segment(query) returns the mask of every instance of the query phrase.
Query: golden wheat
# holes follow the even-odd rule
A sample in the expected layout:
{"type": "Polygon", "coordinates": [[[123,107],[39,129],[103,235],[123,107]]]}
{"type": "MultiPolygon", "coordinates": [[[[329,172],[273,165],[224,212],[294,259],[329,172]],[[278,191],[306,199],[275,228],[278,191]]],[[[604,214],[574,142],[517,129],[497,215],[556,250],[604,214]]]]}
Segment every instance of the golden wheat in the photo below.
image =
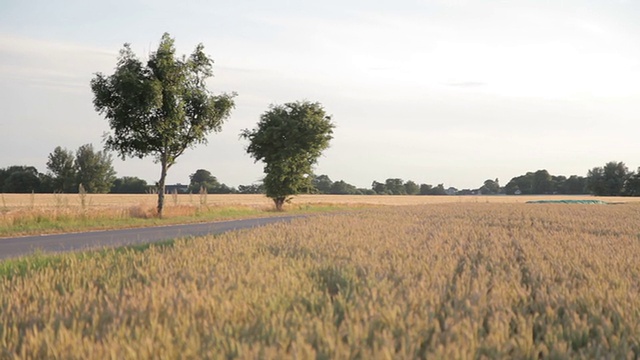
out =
{"type": "Polygon", "coordinates": [[[377,359],[400,358],[637,358],[640,354],[640,240],[640,205],[549,205],[452,203],[423,206],[383,207],[351,214],[326,215],[221,236],[182,240],[169,247],[153,247],[145,251],[126,250],[61,256],[53,265],[24,272],[10,271],[0,279],[0,358],[154,358],[377,359]]]}
{"type": "MultiPolygon", "coordinates": [[[[640,201],[640,197],[597,197],[586,195],[556,195],[522,196],[409,196],[371,195],[306,195],[296,195],[293,199],[293,204],[349,204],[392,205],[413,205],[447,203],[524,203],[531,200],[551,199],[600,200],[607,202],[635,202],[640,201]]],[[[208,194],[204,200],[200,194],[167,194],[165,201],[167,207],[179,205],[186,206],[198,206],[204,201],[211,206],[249,206],[262,208],[274,205],[272,201],[263,194],[208,194]]],[[[18,208],[39,208],[44,209],[67,208],[81,208],[81,197],[77,194],[0,194],[0,209],[11,210],[18,208]]],[[[89,208],[126,208],[134,206],[155,207],[157,200],[157,195],[151,194],[87,194],[85,202],[89,208]]]]}

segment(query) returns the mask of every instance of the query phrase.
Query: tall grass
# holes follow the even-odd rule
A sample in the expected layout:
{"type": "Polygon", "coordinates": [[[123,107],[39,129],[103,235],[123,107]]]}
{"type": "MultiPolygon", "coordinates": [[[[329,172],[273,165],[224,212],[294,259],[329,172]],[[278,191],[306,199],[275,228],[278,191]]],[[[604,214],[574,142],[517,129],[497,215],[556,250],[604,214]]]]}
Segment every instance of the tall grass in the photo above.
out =
{"type": "Polygon", "coordinates": [[[259,208],[244,206],[221,206],[199,207],[188,205],[170,205],[165,208],[165,219],[156,219],[154,207],[141,204],[127,207],[91,207],[79,208],[62,206],[53,208],[25,208],[9,211],[0,211],[0,237],[5,236],[24,235],[36,233],[48,233],[94,229],[104,229],[125,227],[148,226],[180,222],[194,222],[208,220],[219,220],[247,216],[265,216],[264,210],[259,208]]]}
{"type": "MultiPolygon", "coordinates": [[[[142,227],[171,224],[226,220],[250,217],[262,217],[278,215],[268,206],[222,205],[211,204],[195,205],[178,203],[165,206],[163,219],[157,219],[155,207],[142,204],[132,206],[108,207],[88,206],[84,209],[75,207],[59,206],[52,208],[24,208],[8,211],[0,211],[0,237],[66,232],[133,227],[142,227]]],[[[315,204],[311,205],[298,205],[288,206],[288,211],[292,213],[309,213],[361,208],[358,206],[352,206],[328,204],[315,204]]]]}
{"type": "MultiPolygon", "coordinates": [[[[640,197],[596,197],[581,195],[518,196],[402,196],[380,195],[305,195],[296,196],[293,200],[293,205],[322,203],[345,204],[400,205],[419,205],[439,203],[523,203],[530,200],[550,199],[596,199],[606,201],[630,203],[640,201],[640,197]]],[[[273,202],[265,196],[260,194],[208,194],[206,199],[200,199],[200,194],[177,194],[177,200],[180,205],[191,205],[198,206],[202,202],[212,206],[233,205],[258,207],[273,206],[273,202]]],[[[80,207],[79,194],[33,194],[33,198],[30,194],[1,194],[0,199],[4,207],[12,210],[19,208],[30,207],[32,200],[35,208],[53,208],[59,203],[69,207],[80,207]]],[[[110,207],[127,207],[142,204],[150,207],[155,205],[157,201],[157,195],[153,194],[87,194],[87,201],[91,208],[110,207]]]]}
{"type": "Polygon", "coordinates": [[[358,213],[321,216],[215,237],[179,240],[168,246],[60,255],[45,265],[39,256],[37,265],[7,267],[0,280],[0,358],[302,358],[337,359],[428,358],[638,358],[640,354],[640,262],[640,206],[484,204],[480,203],[381,208],[358,213]]]}

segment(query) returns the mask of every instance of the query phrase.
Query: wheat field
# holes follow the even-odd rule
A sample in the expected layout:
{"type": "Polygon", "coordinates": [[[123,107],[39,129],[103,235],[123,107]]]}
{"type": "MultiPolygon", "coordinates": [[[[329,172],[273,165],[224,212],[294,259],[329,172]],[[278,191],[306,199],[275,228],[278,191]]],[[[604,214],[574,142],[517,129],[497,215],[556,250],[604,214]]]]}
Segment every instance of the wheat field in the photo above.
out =
{"type": "Polygon", "coordinates": [[[200,358],[255,359],[350,359],[587,358],[632,359],[640,356],[640,204],[603,205],[455,203],[380,207],[355,212],[319,216],[219,236],[180,240],[171,246],[61,255],[46,266],[35,266],[37,260],[3,272],[0,281],[0,359],[59,358],[146,359],[200,358]]]}
{"type": "MultiPolygon", "coordinates": [[[[412,205],[446,203],[524,203],[531,200],[550,199],[577,199],[601,200],[607,202],[635,202],[640,201],[640,197],[596,197],[588,195],[542,195],[528,196],[524,195],[516,196],[431,196],[351,195],[315,195],[298,195],[294,197],[292,202],[296,204],[351,204],[374,205],[412,205]]],[[[135,206],[154,207],[157,203],[157,195],[153,194],[87,194],[83,201],[78,194],[0,194],[0,207],[8,210],[24,208],[41,208],[45,209],[60,208],[81,208],[84,201],[86,208],[128,207],[135,206]]],[[[211,206],[247,206],[261,208],[273,206],[272,200],[261,194],[209,194],[204,197],[198,194],[166,194],[165,201],[168,207],[178,205],[199,205],[203,202],[211,206]]]]}

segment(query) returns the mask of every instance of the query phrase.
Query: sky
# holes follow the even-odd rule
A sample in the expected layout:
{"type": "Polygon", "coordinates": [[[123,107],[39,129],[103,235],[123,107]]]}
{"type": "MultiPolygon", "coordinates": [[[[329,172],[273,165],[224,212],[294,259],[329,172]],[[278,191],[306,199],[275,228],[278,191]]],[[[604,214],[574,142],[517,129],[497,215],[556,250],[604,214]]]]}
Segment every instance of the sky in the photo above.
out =
{"type": "MultiPolygon", "coordinates": [[[[258,0],[210,1],[120,0],[95,2],[83,0],[40,1],[0,0],[0,167],[30,165],[45,173],[47,157],[57,145],[74,151],[87,142],[101,150],[104,133],[109,131],[108,122],[94,110],[89,82],[99,71],[109,76],[115,69],[119,49],[127,42],[142,60],[156,49],[164,31],[174,37],[178,54],[190,54],[200,42],[216,64],[207,88],[215,94],[237,91],[236,108],[219,133],[209,134],[207,143],[186,152],[169,171],[167,183],[189,183],[189,175],[202,168],[209,171],[229,186],[256,183],[263,177],[262,165],[246,155],[247,142],[238,137],[242,129],[253,128],[270,105],[302,100],[320,102],[335,123],[334,138],[315,167],[315,172],[368,189],[372,182],[393,178],[464,188],[479,188],[485,180],[498,178],[502,185],[525,172],[546,169],[553,175],[586,175],[588,169],[613,161],[623,161],[634,171],[640,164],[640,0],[582,0],[488,1],[478,0],[314,1],[258,0]]],[[[160,167],[152,158],[122,160],[114,155],[114,167],[119,176],[136,176],[153,183],[159,179],[160,167]]]]}

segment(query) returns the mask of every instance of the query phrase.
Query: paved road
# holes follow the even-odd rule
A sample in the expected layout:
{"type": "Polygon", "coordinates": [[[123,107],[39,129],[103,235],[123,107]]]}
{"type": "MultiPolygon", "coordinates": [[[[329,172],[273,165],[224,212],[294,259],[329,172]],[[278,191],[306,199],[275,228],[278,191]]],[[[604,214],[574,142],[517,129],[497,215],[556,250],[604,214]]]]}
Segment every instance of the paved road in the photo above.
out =
{"type": "Polygon", "coordinates": [[[113,247],[136,244],[152,243],[182,237],[218,234],[229,231],[251,228],[273,223],[287,221],[305,215],[288,215],[284,216],[205,223],[163,226],[157,227],[128,229],[86,232],[80,233],[58,234],[9,238],[0,238],[0,259],[4,259],[29,254],[36,250],[47,252],[59,252],[90,249],[92,248],[113,247]]]}

